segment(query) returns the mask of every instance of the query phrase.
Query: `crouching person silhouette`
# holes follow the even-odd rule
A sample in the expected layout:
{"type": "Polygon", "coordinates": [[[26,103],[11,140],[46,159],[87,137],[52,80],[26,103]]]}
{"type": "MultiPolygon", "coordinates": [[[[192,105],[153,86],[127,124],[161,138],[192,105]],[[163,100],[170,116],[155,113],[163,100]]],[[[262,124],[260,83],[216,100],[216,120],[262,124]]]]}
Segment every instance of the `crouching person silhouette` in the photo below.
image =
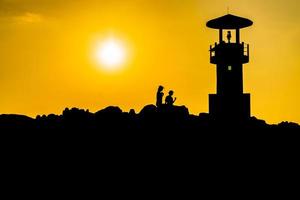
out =
{"type": "Polygon", "coordinates": [[[166,97],[165,101],[166,105],[170,106],[174,106],[173,105],[175,102],[177,98],[175,96],[174,100],[173,97],[174,91],[170,90],[172,91],[169,91],[169,95],[166,97]]]}
{"type": "Polygon", "coordinates": [[[163,91],[164,87],[163,86],[159,86],[156,96],[156,105],[158,108],[162,107],[163,103],[163,98],[164,94],[163,91]]]}

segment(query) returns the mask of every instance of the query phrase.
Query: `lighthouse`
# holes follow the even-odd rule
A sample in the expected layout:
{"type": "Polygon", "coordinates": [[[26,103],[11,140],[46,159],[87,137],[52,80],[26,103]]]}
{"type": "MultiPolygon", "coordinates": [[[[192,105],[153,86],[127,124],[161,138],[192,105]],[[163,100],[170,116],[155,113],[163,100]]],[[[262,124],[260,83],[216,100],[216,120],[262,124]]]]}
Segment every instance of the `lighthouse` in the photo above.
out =
{"type": "Polygon", "coordinates": [[[250,94],[244,93],[243,88],[243,65],[249,63],[249,45],[241,41],[240,34],[240,30],[244,28],[249,27],[254,23],[251,20],[229,14],[209,21],[205,24],[210,28],[219,30],[219,41],[210,46],[210,63],[216,65],[217,85],[217,90],[216,94],[209,94],[209,113],[213,119],[226,122],[230,121],[237,122],[241,122],[249,119],[251,115],[250,106],[250,94]]]}

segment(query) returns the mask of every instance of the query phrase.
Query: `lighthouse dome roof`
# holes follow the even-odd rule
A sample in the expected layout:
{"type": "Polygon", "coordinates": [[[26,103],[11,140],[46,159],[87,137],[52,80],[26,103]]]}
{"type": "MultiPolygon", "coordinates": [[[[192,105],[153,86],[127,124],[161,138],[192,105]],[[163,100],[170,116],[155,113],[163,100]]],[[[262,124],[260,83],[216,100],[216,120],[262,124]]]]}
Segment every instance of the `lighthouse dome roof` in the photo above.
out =
{"type": "Polygon", "coordinates": [[[215,19],[213,19],[207,22],[207,27],[215,29],[240,29],[248,27],[252,25],[253,23],[251,20],[233,15],[229,14],[226,15],[215,19]]]}

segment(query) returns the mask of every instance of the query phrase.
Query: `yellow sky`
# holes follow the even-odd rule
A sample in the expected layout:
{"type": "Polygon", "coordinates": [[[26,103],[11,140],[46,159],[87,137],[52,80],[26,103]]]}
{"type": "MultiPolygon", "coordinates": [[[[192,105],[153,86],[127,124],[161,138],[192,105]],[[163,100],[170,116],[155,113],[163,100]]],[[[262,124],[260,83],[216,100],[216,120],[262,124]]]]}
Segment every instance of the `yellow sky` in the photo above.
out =
{"type": "Polygon", "coordinates": [[[255,25],[242,31],[242,40],[250,44],[251,62],[244,67],[244,90],[252,94],[252,115],[266,120],[270,123],[277,123],[284,120],[300,122],[300,96],[299,92],[300,76],[300,25],[299,0],[156,0],[11,0],[0,0],[0,113],[14,113],[34,116],[38,114],[60,113],[66,107],[78,107],[96,111],[109,105],[117,105],[126,111],[132,107],[138,111],[145,105],[155,103],[156,87],[160,84],[165,86],[166,90],[173,89],[178,99],[177,104],[186,105],[193,114],[208,112],[208,93],[215,93],[215,67],[209,63],[209,45],[217,41],[217,32],[204,27],[207,20],[225,15],[229,6],[230,13],[252,19],[255,25]],[[108,73],[100,69],[92,58],[96,44],[109,37],[114,37],[123,41],[129,53],[128,61],[122,70],[116,73],[108,73]]]}

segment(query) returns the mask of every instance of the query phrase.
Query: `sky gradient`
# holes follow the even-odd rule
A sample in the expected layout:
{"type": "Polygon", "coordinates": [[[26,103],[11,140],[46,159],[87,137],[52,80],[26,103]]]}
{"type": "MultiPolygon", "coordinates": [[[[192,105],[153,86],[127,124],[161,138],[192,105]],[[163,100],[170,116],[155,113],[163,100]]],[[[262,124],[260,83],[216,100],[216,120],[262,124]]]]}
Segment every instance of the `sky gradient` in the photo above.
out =
{"type": "Polygon", "coordinates": [[[155,103],[155,95],[158,85],[164,85],[167,93],[169,89],[174,89],[178,105],[186,105],[193,114],[208,112],[208,93],[216,93],[216,79],[215,66],[209,63],[209,46],[219,39],[217,31],[206,28],[205,24],[209,20],[227,14],[227,7],[230,13],[252,19],[255,25],[241,31],[241,40],[250,44],[250,63],[244,66],[244,91],[251,94],[252,115],[272,123],[288,121],[300,122],[300,96],[299,92],[300,80],[300,25],[299,0],[173,0],[63,0],[0,0],[0,106],[0,113],[12,113],[28,115],[34,117],[39,114],[61,113],[65,107],[78,107],[88,109],[93,112],[110,105],[115,105],[126,111],[133,107],[137,112],[145,105],[155,103]],[[113,73],[105,72],[93,59],[96,44],[110,37],[116,38],[125,44],[128,55],[127,61],[120,71],[113,73]]]}

